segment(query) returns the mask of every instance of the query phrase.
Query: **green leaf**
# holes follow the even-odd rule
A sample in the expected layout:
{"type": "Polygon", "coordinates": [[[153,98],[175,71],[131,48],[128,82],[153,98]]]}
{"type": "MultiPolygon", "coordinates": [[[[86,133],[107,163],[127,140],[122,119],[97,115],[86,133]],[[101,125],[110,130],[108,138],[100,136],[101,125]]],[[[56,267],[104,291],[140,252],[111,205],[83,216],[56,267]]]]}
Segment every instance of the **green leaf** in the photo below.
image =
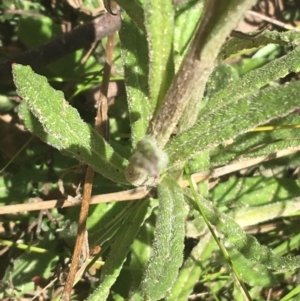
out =
{"type": "Polygon", "coordinates": [[[116,235],[113,243],[111,247],[109,255],[101,272],[100,286],[91,294],[87,300],[90,301],[106,300],[110,292],[111,287],[115,282],[119,274],[126,259],[127,255],[130,250],[130,245],[133,243],[134,239],[147,216],[151,213],[152,209],[153,208],[149,208],[149,201],[144,200],[140,202],[133,213],[129,215],[126,221],[119,230],[116,235]]]}
{"type": "Polygon", "coordinates": [[[175,18],[174,39],[174,54],[176,57],[176,70],[180,63],[182,58],[185,53],[192,38],[199,20],[203,11],[203,2],[199,3],[198,1],[189,1],[187,2],[183,2],[176,6],[176,12],[175,18]]]}
{"type": "Polygon", "coordinates": [[[202,273],[204,274],[206,266],[209,262],[208,260],[211,256],[212,252],[215,247],[215,242],[214,242],[210,233],[208,233],[203,237],[202,237],[197,246],[194,247],[191,253],[180,270],[179,274],[173,286],[169,296],[168,295],[167,301],[175,301],[188,300],[189,297],[195,285],[200,278],[202,273]]]}
{"type": "Polygon", "coordinates": [[[184,236],[184,223],[185,213],[183,205],[184,205],[184,200],[182,192],[176,181],[166,176],[158,187],[158,192],[159,204],[157,216],[156,227],[154,235],[153,251],[152,252],[146,269],[144,275],[143,281],[141,285],[141,290],[145,298],[149,300],[158,300],[164,297],[172,286],[177,276],[178,272],[183,260],[184,236]]]}
{"type": "Polygon", "coordinates": [[[167,0],[163,1],[159,0],[145,0],[145,22],[149,51],[149,84],[152,107],[152,113],[154,108],[158,107],[163,99],[173,77],[174,72],[173,51],[172,47],[174,26],[174,5],[172,0],[167,0]]]}
{"type": "Polygon", "coordinates": [[[116,0],[115,2],[122,8],[139,29],[145,32],[144,19],[144,10],[143,8],[138,1],[134,0],[129,0],[131,1],[125,0],[116,0]]]}
{"type": "MultiPolygon", "coordinates": [[[[232,66],[228,65],[222,63],[222,64],[216,66],[214,70],[210,76],[208,81],[207,82],[205,92],[205,99],[211,99],[220,91],[224,89],[233,82],[237,81],[239,77],[238,73],[237,72],[232,66]]],[[[208,104],[206,100],[205,105],[208,104]]]]}
{"type": "Polygon", "coordinates": [[[299,185],[295,179],[287,178],[277,179],[273,177],[267,178],[260,176],[252,176],[254,177],[231,178],[223,183],[219,183],[210,193],[210,197],[214,200],[214,204],[218,204],[218,208],[225,206],[229,208],[227,212],[232,213],[236,210],[246,210],[252,207],[270,204],[274,202],[282,202],[298,196],[299,194],[299,185]],[[259,198],[255,197],[259,194],[259,198]]]}
{"type": "Polygon", "coordinates": [[[47,42],[54,37],[62,34],[62,30],[60,26],[53,21],[50,17],[44,16],[40,16],[40,18],[36,18],[29,16],[23,15],[19,20],[18,33],[18,37],[28,48],[32,48],[47,42]]]}
{"type": "Polygon", "coordinates": [[[252,286],[260,286],[265,287],[278,285],[278,282],[271,271],[267,269],[265,265],[259,263],[255,263],[251,261],[246,258],[239,252],[234,248],[227,248],[227,251],[234,266],[243,281],[252,286]]]}
{"type": "MultiPolygon", "coordinates": [[[[131,247],[130,267],[131,277],[132,279],[131,292],[133,292],[135,297],[140,294],[138,289],[142,280],[143,272],[145,268],[151,254],[151,247],[154,235],[154,231],[155,219],[156,215],[152,214],[149,218],[143,225],[140,230],[134,242],[131,247]]],[[[151,200],[151,204],[152,203],[157,200],[151,200]]],[[[136,300],[136,298],[132,298],[132,300],[136,300]]]]}
{"type": "Polygon", "coordinates": [[[270,83],[270,81],[278,79],[284,77],[291,72],[300,72],[300,48],[297,48],[288,54],[281,58],[274,60],[260,68],[252,71],[248,73],[241,77],[239,81],[234,82],[218,93],[211,99],[207,105],[200,113],[201,116],[205,115],[210,112],[214,112],[219,110],[223,106],[230,103],[234,103],[236,101],[254,93],[254,92],[270,83]]]}
{"type": "Polygon", "coordinates": [[[35,74],[29,66],[25,66],[14,64],[13,69],[14,82],[17,88],[17,92],[23,99],[22,106],[26,106],[34,116],[33,118],[25,108],[20,108],[21,115],[24,119],[25,125],[35,134],[45,142],[89,165],[97,172],[115,182],[126,184],[124,172],[126,160],[119,156],[103,138],[89,125],[82,121],[76,109],[72,108],[65,100],[62,92],[54,90],[48,83],[45,77],[35,74]]]}
{"type": "Polygon", "coordinates": [[[265,123],[274,118],[286,115],[299,106],[298,100],[296,96],[300,91],[300,82],[293,82],[284,86],[267,88],[249,97],[237,100],[215,108],[205,114],[201,114],[196,124],[189,130],[179,135],[175,138],[167,145],[166,150],[169,156],[169,160],[170,164],[182,162],[194,154],[201,151],[210,149],[227,140],[235,137],[250,130],[259,125],[265,123]]]}
{"type": "MultiPolygon", "coordinates": [[[[210,152],[212,166],[219,166],[228,162],[236,158],[240,160],[259,157],[257,156],[267,156],[278,151],[299,146],[300,131],[297,129],[279,129],[270,131],[252,132],[246,133],[236,138],[234,142],[224,146],[220,146],[210,152]]],[[[290,125],[295,125],[300,124],[300,116],[297,111],[289,115],[272,121],[269,124],[273,126],[290,125]]]]}
{"type": "MultiPolygon", "coordinates": [[[[37,136],[43,141],[52,146],[59,145],[60,141],[56,136],[47,135],[42,125],[39,121],[37,117],[35,117],[28,107],[26,103],[26,101],[22,101],[21,105],[17,108],[19,109],[18,113],[21,118],[23,121],[27,129],[33,133],[37,136]]],[[[68,155],[68,156],[72,156],[70,152],[63,150],[62,152],[68,155]]]]}
{"type": "Polygon", "coordinates": [[[143,34],[129,18],[124,12],[122,27],[119,33],[122,47],[121,53],[124,67],[125,79],[129,116],[131,127],[131,133],[132,145],[136,146],[137,142],[144,137],[152,114],[151,111],[151,106],[148,93],[148,67],[149,63],[148,58],[148,51],[146,38],[143,34]]]}
{"type": "Polygon", "coordinates": [[[220,212],[217,208],[212,205],[212,203],[199,195],[201,198],[201,208],[210,223],[215,226],[220,233],[224,235],[224,240],[228,248],[234,248],[242,254],[247,259],[255,263],[262,264],[269,269],[277,271],[292,270],[299,268],[300,266],[299,256],[291,257],[282,257],[278,256],[269,248],[260,244],[256,238],[244,232],[242,228],[229,216],[220,212]]]}
{"type": "Polygon", "coordinates": [[[281,45],[290,45],[295,46],[299,44],[300,40],[300,33],[295,31],[289,31],[283,32],[264,30],[258,37],[250,39],[245,39],[233,38],[227,41],[222,47],[217,60],[223,60],[246,49],[251,49],[260,47],[265,46],[271,43],[281,45]]]}

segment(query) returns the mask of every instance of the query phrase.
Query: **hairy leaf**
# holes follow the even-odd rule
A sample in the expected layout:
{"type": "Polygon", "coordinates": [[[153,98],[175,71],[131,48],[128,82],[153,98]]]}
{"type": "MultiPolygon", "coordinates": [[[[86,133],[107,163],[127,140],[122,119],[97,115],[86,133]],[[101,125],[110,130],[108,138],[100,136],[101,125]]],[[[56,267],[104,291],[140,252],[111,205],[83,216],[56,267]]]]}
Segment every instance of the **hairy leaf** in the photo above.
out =
{"type": "MultiPolygon", "coordinates": [[[[156,214],[152,214],[146,221],[141,228],[134,242],[131,247],[130,268],[131,275],[132,279],[131,291],[136,295],[140,295],[140,291],[138,289],[142,280],[144,270],[151,254],[152,247],[152,243],[154,236],[155,220],[156,214]]],[[[151,200],[151,204],[155,203],[154,207],[158,207],[158,200],[151,200]]],[[[133,297],[132,300],[136,300],[133,297]]]]}
{"type": "Polygon", "coordinates": [[[62,92],[54,90],[48,83],[46,78],[33,72],[29,66],[25,66],[14,64],[13,69],[14,82],[17,87],[17,92],[23,99],[22,106],[26,106],[27,108],[34,116],[33,118],[26,109],[20,109],[21,115],[30,130],[45,142],[89,165],[96,171],[100,173],[104,176],[118,183],[127,183],[124,172],[126,160],[119,156],[103,138],[89,125],[82,121],[76,109],[72,108],[65,100],[62,92]]]}
{"type": "Polygon", "coordinates": [[[149,84],[152,107],[152,110],[159,106],[169,86],[174,73],[173,51],[172,47],[174,27],[174,6],[172,0],[167,0],[163,1],[159,0],[147,0],[145,3],[145,24],[146,28],[149,52],[149,84]]]}
{"type": "Polygon", "coordinates": [[[299,146],[300,132],[298,128],[294,128],[276,129],[276,126],[282,126],[293,125],[297,126],[300,122],[300,116],[296,109],[296,111],[289,115],[282,118],[279,118],[270,122],[270,126],[274,126],[274,130],[268,131],[260,131],[250,132],[238,137],[230,144],[218,147],[211,152],[211,160],[212,166],[222,165],[234,159],[239,159],[239,160],[261,156],[267,156],[281,150],[288,149],[299,146]]]}
{"type": "Polygon", "coordinates": [[[153,300],[159,300],[165,296],[175,280],[183,260],[184,234],[184,210],[183,208],[184,200],[182,192],[176,181],[171,178],[166,176],[158,187],[158,192],[159,204],[155,231],[154,236],[153,250],[150,257],[148,265],[144,274],[144,278],[141,287],[142,292],[146,299],[153,300]]]}
{"type": "Polygon", "coordinates": [[[271,82],[269,81],[275,80],[281,78],[285,76],[291,72],[296,72],[300,71],[300,48],[297,48],[291,52],[283,57],[279,59],[274,60],[260,68],[252,71],[246,74],[237,81],[234,82],[218,93],[209,101],[206,107],[202,109],[199,115],[201,116],[205,115],[209,113],[217,112],[221,107],[235,102],[239,99],[241,99],[255,92],[259,89],[265,86],[271,82]]]}
{"type": "Polygon", "coordinates": [[[211,110],[204,115],[201,114],[196,124],[189,130],[179,135],[175,138],[167,145],[166,150],[169,156],[169,161],[171,164],[175,162],[178,163],[185,160],[195,153],[210,149],[227,140],[235,137],[250,130],[259,125],[267,122],[273,118],[286,115],[299,106],[297,96],[300,91],[300,82],[292,82],[285,86],[267,88],[249,97],[237,100],[211,110]]]}
{"type": "Polygon", "coordinates": [[[151,106],[148,93],[148,51],[146,38],[143,34],[129,18],[125,13],[124,15],[122,28],[119,33],[122,47],[121,53],[124,67],[125,79],[129,116],[131,127],[131,133],[132,145],[136,146],[137,142],[143,138],[146,132],[152,114],[151,111],[151,106]]]}
{"type": "Polygon", "coordinates": [[[224,239],[226,242],[227,247],[233,247],[243,255],[244,257],[253,262],[265,265],[269,269],[279,271],[296,269],[300,267],[300,262],[299,260],[300,256],[290,257],[282,257],[278,256],[269,248],[260,244],[253,236],[246,234],[242,228],[229,216],[220,212],[217,208],[213,206],[211,202],[201,197],[201,207],[209,222],[216,227],[218,231],[224,235],[224,239]]]}

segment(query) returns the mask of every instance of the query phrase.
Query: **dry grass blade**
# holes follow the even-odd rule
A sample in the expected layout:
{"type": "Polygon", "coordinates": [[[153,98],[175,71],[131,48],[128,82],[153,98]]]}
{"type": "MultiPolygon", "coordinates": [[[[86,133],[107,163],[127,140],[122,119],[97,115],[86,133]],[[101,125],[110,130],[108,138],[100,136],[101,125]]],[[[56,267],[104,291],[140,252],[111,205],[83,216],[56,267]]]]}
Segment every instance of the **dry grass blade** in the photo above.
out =
{"type": "MultiPolygon", "coordinates": [[[[77,206],[82,203],[76,199],[70,196],[66,199],[58,199],[46,201],[40,201],[28,203],[24,203],[5,206],[0,207],[0,215],[7,214],[14,214],[26,211],[36,211],[48,209],[59,208],[65,208],[70,207],[77,206]]],[[[151,188],[143,186],[138,188],[137,188],[119,192],[92,196],[90,204],[95,204],[104,203],[125,201],[142,199],[149,195],[151,188]]]]}

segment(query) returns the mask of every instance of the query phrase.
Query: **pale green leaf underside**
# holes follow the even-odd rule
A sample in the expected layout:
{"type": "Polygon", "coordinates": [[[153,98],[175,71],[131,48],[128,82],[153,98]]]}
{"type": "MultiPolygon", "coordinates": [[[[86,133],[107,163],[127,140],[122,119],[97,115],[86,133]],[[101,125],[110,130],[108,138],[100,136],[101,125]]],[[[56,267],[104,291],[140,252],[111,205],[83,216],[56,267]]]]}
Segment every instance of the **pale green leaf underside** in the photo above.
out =
{"type": "Polygon", "coordinates": [[[144,274],[144,278],[141,287],[142,292],[147,300],[158,300],[164,297],[176,279],[178,272],[183,260],[184,236],[184,221],[185,215],[183,206],[184,204],[184,200],[182,192],[176,181],[166,176],[159,185],[158,189],[159,205],[157,215],[156,228],[154,236],[153,250],[150,257],[148,265],[144,274]]]}
{"type": "Polygon", "coordinates": [[[212,111],[200,116],[196,124],[190,130],[183,133],[172,140],[167,146],[166,150],[169,156],[169,163],[182,162],[195,153],[210,149],[227,140],[235,137],[252,129],[261,124],[265,123],[274,118],[286,115],[299,106],[298,96],[300,91],[300,82],[292,82],[288,85],[284,86],[267,88],[248,97],[223,105],[212,111]]]}
{"type": "Polygon", "coordinates": [[[197,24],[201,16],[203,9],[203,2],[199,3],[200,2],[188,2],[186,3],[184,2],[176,8],[176,12],[174,34],[174,54],[179,56],[176,62],[177,67],[179,67],[179,63],[181,62],[181,58],[185,53],[194,33],[196,24],[197,24]]]}
{"type": "Polygon", "coordinates": [[[127,162],[113,150],[109,144],[89,125],[84,122],[80,117],[76,109],[70,106],[65,100],[62,92],[54,90],[48,83],[46,78],[33,72],[29,66],[25,66],[14,64],[13,69],[14,82],[17,88],[17,92],[23,99],[20,115],[24,120],[25,124],[30,130],[44,141],[48,143],[67,154],[92,167],[96,171],[115,182],[120,183],[127,184],[124,173],[125,166],[127,162]],[[33,114],[31,115],[28,110],[33,114]]]}
{"type": "Polygon", "coordinates": [[[234,266],[238,272],[243,281],[252,286],[259,286],[263,287],[268,286],[266,287],[274,286],[278,285],[278,281],[272,272],[263,264],[258,263],[250,260],[244,257],[241,253],[237,251],[235,247],[227,248],[227,251],[234,266]]]}

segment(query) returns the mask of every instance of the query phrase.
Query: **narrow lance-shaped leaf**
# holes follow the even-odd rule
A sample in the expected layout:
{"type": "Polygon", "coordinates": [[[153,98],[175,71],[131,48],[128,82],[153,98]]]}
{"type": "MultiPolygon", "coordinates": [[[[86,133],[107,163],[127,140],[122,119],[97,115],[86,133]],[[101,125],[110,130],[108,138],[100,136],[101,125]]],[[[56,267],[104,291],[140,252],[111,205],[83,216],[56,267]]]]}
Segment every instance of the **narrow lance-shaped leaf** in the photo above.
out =
{"type": "Polygon", "coordinates": [[[151,99],[152,113],[156,107],[159,106],[168,88],[174,73],[173,51],[172,47],[174,26],[174,5],[172,0],[145,0],[145,23],[148,43],[149,51],[149,86],[151,99]]]}
{"type": "Polygon", "coordinates": [[[229,246],[235,248],[246,258],[254,262],[265,265],[269,269],[278,271],[285,270],[293,270],[300,267],[300,256],[290,257],[281,257],[274,254],[272,250],[267,247],[260,244],[255,237],[249,235],[230,217],[218,211],[218,209],[212,205],[212,203],[202,197],[200,203],[203,211],[210,223],[216,227],[218,231],[224,235],[224,239],[229,246]]]}
{"type": "Polygon", "coordinates": [[[123,62],[125,77],[125,83],[126,89],[130,123],[131,125],[131,133],[132,145],[136,146],[137,142],[143,138],[146,132],[151,116],[151,107],[148,95],[148,51],[146,38],[141,30],[139,30],[130,18],[124,13],[123,18],[122,27],[119,33],[121,42],[121,53],[123,62]]]}
{"type": "Polygon", "coordinates": [[[20,110],[21,116],[30,130],[44,141],[48,143],[67,154],[76,158],[80,161],[91,166],[96,171],[115,182],[126,184],[124,172],[126,160],[119,156],[105,140],[89,125],[81,119],[76,109],[73,108],[65,101],[63,93],[52,88],[48,83],[46,78],[33,72],[29,66],[25,66],[13,64],[13,75],[18,94],[23,98],[22,106],[26,106],[33,115],[31,116],[28,111],[24,108],[20,110]],[[38,123],[42,124],[39,127],[38,123]]]}
{"type": "Polygon", "coordinates": [[[195,153],[210,149],[227,140],[235,137],[250,130],[259,125],[267,122],[274,118],[286,115],[299,106],[298,96],[300,91],[300,82],[292,82],[285,86],[267,88],[257,93],[250,97],[231,103],[211,112],[209,112],[204,116],[201,115],[196,124],[190,130],[183,133],[172,140],[167,146],[166,150],[169,156],[169,161],[171,164],[175,162],[178,163],[184,161],[195,153]]]}
{"type": "Polygon", "coordinates": [[[176,6],[175,20],[174,37],[173,45],[174,49],[175,63],[175,71],[178,71],[179,66],[191,40],[195,31],[198,21],[200,18],[203,11],[203,6],[204,6],[203,2],[195,2],[189,1],[191,2],[183,2],[176,6]]]}
{"type": "Polygon", "coordinates": [[[154,235],[153,250],[150,257],[148,265],[146,269],[141,287],[142,292],[146,300],[158,300],[164,297],[171,288],[178,274],[178,270],[182,264],[183,259],[184,237],[184,220],[185,216],[184,211],[184,200],[181,188],[180,188],[175,180],[166,176],[158,187],[158,191],[159,205],[157,213],[156,229],[154,235]]]}
{"type": "MultiPolygon", "coordinates": [[[[219,166],[225,164],[235,158],[253,158],[259,156],[267,156],[278,151],[295,147],[299,145],[297,138],[300,132],[292,128],[281,130],[277,129],[265,131],[265,130],[250,132],[240,136],[236,140],[225,147],[221,145],[212,151],[211,155],[211,159],[214,166],[219,166]]],[[[250,72],[241,78],[241,80],[233,84],[229,84],[227,88],[222,91],[209,101],[208,106],[209,110],[206,107],[201,115],[209,111],[218,110],[219,108],[218,104],[221,106],[228,102],[234,101],[238,98],[248,95],[271,80],[280,77],[284,76],[291,71],[297,72],[300,68],[299,61],[300,53],[298,48],[284,57],[268,64],[259,69],[250,72]],[[225,98],[228,101],[224,102],[225,98]]],[[[300,122],[299,115],[296,111],[296,113],[270,121],[272,126],[278,126],[296,125],[300,122]]]]}
{"type": "Polygon", "coordinates": [[[252,94],[261,88],[267,85],[273,80],[284,77],[291,72],[300,72],[300,48],[298,47],[288,54],[281,58],[274,60],[260,68],[253,70],[246,74],[239,80],[232,83],[227,86],[227,88],[222,90],[216,94],[200,112],[199,117],[207,114],[219,111],[221,107],[237,101],[237,100],[252,94]]]}
{"type": "MultiPolygon", "coordinates": [[[[132,281],[131,288],[132,296],[132,300],[137,300],[137,295],[140,296],[140,299],[143,300],[139,287],[142,280],[144,270],[151,254],[153,237],[154,233],[155,219],[155,214],[152,214],[145,222],[141,228],[133,244],[131,245],[130,262],[129,268],[131,272],[132,281]]],[[[158,205],[158,200],[151,200],[151,205],[155,201],[156,208],[158,205]]]]}
{"type": "Polygon", "coordinates": [[[282,150],[290,149],[299,146],[300,131],[296,128],[284,129],[276,129],[276,126],[284,126],[291,125],[291,126],[300,124],[300,115],[296,112],[287,116],[271,121],[271,125],[274,126],[274,130],[270,131],[250,132],[236,138],[232,144],[226,145],[227,147],[221,146],[211,151],[211,167],[223,165],[232,160],[238,158],[241,160],[249,158],[255,158],[261,156],[267,156],[282,150]]]}

